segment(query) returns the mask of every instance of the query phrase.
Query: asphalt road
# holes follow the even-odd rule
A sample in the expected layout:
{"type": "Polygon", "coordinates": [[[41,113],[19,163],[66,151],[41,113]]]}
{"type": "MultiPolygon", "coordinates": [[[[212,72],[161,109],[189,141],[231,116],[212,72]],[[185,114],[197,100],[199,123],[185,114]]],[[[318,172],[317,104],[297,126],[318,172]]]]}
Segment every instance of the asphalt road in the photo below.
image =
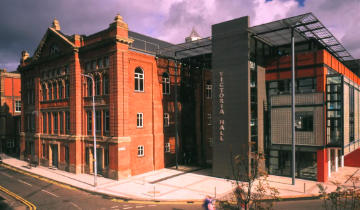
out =
{"type": "Polygon", "coordinates": [[[146,202],[130,203],[118,200],[119,201],[112,201],[112,198],[79,190],[68,189],[55,184],[46,182],[11,170],[3,167],[0,164],[0,185],[27,200],[35,205],[37,209],[48,209],[55,210],[72,209],[76,210],[83,209],[109,209],[113,210],[118,209],[125,209],[129,210],[134,209],[157,209],[176,210],[187,209],[185,210],[201,209],[201,205],[195,204],[163,204],[146,202]]]}

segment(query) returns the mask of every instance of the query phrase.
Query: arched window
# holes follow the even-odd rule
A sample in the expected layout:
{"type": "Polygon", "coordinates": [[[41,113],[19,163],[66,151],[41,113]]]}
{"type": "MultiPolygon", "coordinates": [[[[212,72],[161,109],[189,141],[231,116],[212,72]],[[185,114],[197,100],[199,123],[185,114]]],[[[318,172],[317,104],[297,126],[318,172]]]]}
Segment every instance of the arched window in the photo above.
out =
{"type": "Polygon", "coordinates": [[[93,88],[92,80],[89,78],[87,78],[87,95],[88,97],[92,96],[92,86],[93,88]]]}
{"type": "Polygon", "coordinates": [[[42,86],[42,90],[43,100],[44,102],[47,98],[47,92],[46,85],[44,84],[42,86]]]}
{"type": "Polygon", "coordinates": [[[49,83],[48,86],[48,91],[49,93],[48,92],[49,98],[49,100],[52,100],[52,83],[49,83]]]}
{"type": "Polygon", "coordinates": [[[109,81],[108,74],[104,74],[106,75],[103,75],[103,95],[105,95],[109,94],[109,81]]]}
{"type": "Polygon", "coordinates": [[[100,78],[99,76],[95,76],[94,81],[95,79],[94,83],[95,81],[95,95],[100,95],[101,91],[101,87],[100,78]]]}
{"type": "Polygon", "coordinates": [[[143,70],[139,67],[138,66],[135,70],[135,91],[143,92],[144,90],[144,74],[143,70]]]}
{"type": "Polygon", "coordinates": [[[162,78],[162,90],[164,95],[166,95],[170,94],[170,79],[168,74],[167,73],[163,73],[162,78]]]}

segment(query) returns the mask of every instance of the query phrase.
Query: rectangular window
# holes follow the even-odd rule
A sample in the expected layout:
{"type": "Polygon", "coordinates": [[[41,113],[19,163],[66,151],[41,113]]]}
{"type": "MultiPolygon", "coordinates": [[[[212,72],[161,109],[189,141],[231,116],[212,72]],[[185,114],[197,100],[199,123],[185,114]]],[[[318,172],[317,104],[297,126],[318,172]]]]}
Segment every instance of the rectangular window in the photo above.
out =
{"type": "Polygon", "coordinates": [[[100,95],[101,93],[101,91],[100,86],[101,88],[100,78],[99,77],[95,77],[95,95],[100,95]]]}
{"type": "Polygon", "coordinates": [[[93,92],[92,88],[93,90],[92,86],[93,88],[92,79],[88,78],[87,79],[87,95],[88,97],[92,96],[92,90],[93,92]]]}
{"type": "Polygon", "coordinates": [[[103,68],[103,59],[101,58],[97,60],[97,66],[99,69],[103,68]]]}
{"type": "Polygon", "coordinates": [[[59,112],[60,127],[60,134],[63,134],[64,132],[64,117],[63,112],[59,112]]]}
{"type": "Polygon", "coordinates": [[[66,80],[65,83],[65,97],[68,98],[70,93],[70,85],[68,80],[66,80]]]}
{"type": "Polygon", "coordinates": [[[108,135],[110,126],[110,120],[109,111],[105,110],[103,113],[104,115],[103,120],[105,121],[103,122],[104,128],[104,135],[108,135]]]}
{"type": "Polygon", "coordinates": [[[46,156],[46,145],[44,142],[42,145],[42,157],[45,158],[46,156]]]}
{"type": "Polygon", "coordinates": [[[206,85],[206,91],[205,95],[206,93],[206,98],[209,99],[213,98],[212,97],[212,85],[206,85]]]}
{"type": "Polygon", "coordinates": [[[168,127],[169,125],[169,113],[164,113],[164,120],[163,124],[164,122],[164,127],[168,127]]]}
{"type": "Polygon", "coordinates": [[[109,65],[109,57],[105,56],[107,57],[104,57],[104,67],[108,67],[109,65]]]}
{"type": "Polygon", "coordinates": [[[295,115],[295,127],[296,131],[313,131],[313,112],[296,112],[295,115]]]}
{"type": "Polygon", "coordinates": [[[108,75],[104,75],[103,78],[103,94],[105,95],[109,94],[109,80],[108,75]]]}
{"type": "Polygon", "coordinates": [[[69,147],[67,146],[65,146],[65,159],[66,163],[69,163],[69,147]]]}
{"type": "Polygon", "coordinates": [[[51,118],[52,114],[53,113],[48,113],[48,133],[51,134],[52,132],[52,116],[51,118]]]}
{"type": "Polygon", "coordinates": [[[105,167],[108,167],[109,163],[109,150],[110,149],[106,148],[104,150],[104,156],[105,160],[104,161],[105,167]]]}
{"type": "Polygon", "coordinates": [[[89,152],[89,147],[86,147],[85,152],[85,160],[87,165],[89,165],[89,154],[90,150],[89,152]]]}
{"type": "Polygon", "coordinates": [[[85,65],[85,70],[87,71],[91,69],[91,63],[89,62],[88,61],[85,65]]]}
{"type": "Polygon", "coordinates": [[[92,70],[96,69],[96,60],[92,60],[91,63],[91,68],[92,70]]]}
{"type": "Polygon", "coordinates": [[[15,147],[15,143],[14,139],[8,139],[7,142],[7,148],[11,149],[15,147]]]}
{"type": "Polygon", "coordinates": [[[43,130],[42,128],[43,133],[47,133],[47,113],[42,113],[43,117],[43,130]]]}
{"type": "Polygon", "coordinates": [[[96,111],[96,132],[100,134],[101,132],[101,111],[96,111]]]}
{"type": "Polygon", "coordinates": [[[87,111],[87,134],[90,135],[92,134],[92,113],[91,111],[87,111]]]}
{"type": "Polygon", "coordinates": [[[52,98],[57,99],[57,85],[58,84],[54,83],[53,90],[53,95],[54,97],[52,98]]]}
{"type": "Polygon", "coordinates": [[[168,152],[169,154],[170,150],[170,143],[165,143],[165,152],[168,152]]]}
{"type": "Polygon", "coordinates": [[[142,128],[143,126],[143,113],[137,113],[137,126],[138,128],[142,128]]]}
{"type": "Polygon", "coordinates": [[[65,122],[66,120],[65,125],[66,133],[69,134],[70,132],[70,112],[65,112],[65,122]]]}
{"type": "Polygon", "coordinates": [[[137,154],[139,157],[144,156],[144,146],[140,145],[139,147],[138,145],[138,154],[137,154]]]}
{"type": "Polygon", "coordinates": [[[15,112],[21,112],[21,101],[15,101],[15,112]]]}
{"type": "Polygon", "coordinates": [[[207,116],[208,125],[212,125],[212,114],[210,113],[208,113],[207,116]]]}
{"type": "Polygon", "coordinates": [[[63,97],[63,86],[61,82],[59,84],[59,99],[62,99],[63,97]]]}
{"type": "Polygon", "coordinates": [[[31,114],[30,118],[31,116],[31,123],[30,121],[31,125],[31,131],[33,131],[34,133],[35,129],[35,114],[31,114]]]}
{"type": "Polygon", "coordinates": [[[49,96],[49,100],[52,100],[52,84],[49,84],[48,92],[49,96]]]}
{"type": "Polygon", "coordinates": [[[208,142],[209,146],[213,146],[213,140],[210,136],[208,139],[208,142]]]}
{"type": "Polygon", "coordinates": [[[54,133],[57,134],[58,132],[58,113],[56,112],[53,113],[54,125],[54,133]]]}

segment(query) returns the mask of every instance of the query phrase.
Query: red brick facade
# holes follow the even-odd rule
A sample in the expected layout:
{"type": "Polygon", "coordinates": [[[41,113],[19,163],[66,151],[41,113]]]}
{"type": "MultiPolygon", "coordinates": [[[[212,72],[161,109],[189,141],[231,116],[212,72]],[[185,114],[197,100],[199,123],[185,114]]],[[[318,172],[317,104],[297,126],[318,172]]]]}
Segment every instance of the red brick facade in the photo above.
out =
{"type": "Polygon", "coordinates": [[[89,36],[66,36],[54,27],[48,29],[33,57],[23,59],[19,67],[24,79],[22,81],[24,93],[22,97],[24,106],[21,140],[21,158],[30,157],[41,165],[50,166],[76,173],[92,173],[94,169],[92,163],[93,158],[92,111],[92,82],[81,74],[91,75],[94,79],[96,114],[97,164],[99,173],[111,178],[118,179],[146,172],[164,167],[164,141],[162,95],[161,77],[159,78],[155,56],[129,50],[129,45],[134,41],[128,38],[128,26],[118,15],[108,29],[89,36]],[[135,69],[141,70],[142,78],[135,78],[135,69]],[[27,95],[34,95],[34,99],[28,99],[27,95]],[[137,118],[141,112],[142,119],[137,118]],[[139,86],[135,87],[135,79],[139,86]]]}
{"type": "Polygon", "coordinates": [[[18,138],[20,125],[21,105],[21,96],[20,92],[21,88],[21,83],[20,74],[16,72],[8,72],[4,69],[0,69],[0,152],[5,152],[11,154],[17,154],[18,152],[17,147],[18,149],[19,140],[18,138]]]}

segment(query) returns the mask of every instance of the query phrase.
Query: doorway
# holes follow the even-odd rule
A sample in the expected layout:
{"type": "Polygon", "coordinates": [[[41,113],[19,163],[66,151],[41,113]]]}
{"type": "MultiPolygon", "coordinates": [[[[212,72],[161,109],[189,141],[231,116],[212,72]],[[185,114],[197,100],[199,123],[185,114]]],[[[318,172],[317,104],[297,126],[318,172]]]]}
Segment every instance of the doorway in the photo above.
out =
{"type": "Polygon", "coordinates": [[[57,144],[53,144],[51,145],[52,155],[52,167],[54,167],[58,168],[58,146],[57,144]]]}

